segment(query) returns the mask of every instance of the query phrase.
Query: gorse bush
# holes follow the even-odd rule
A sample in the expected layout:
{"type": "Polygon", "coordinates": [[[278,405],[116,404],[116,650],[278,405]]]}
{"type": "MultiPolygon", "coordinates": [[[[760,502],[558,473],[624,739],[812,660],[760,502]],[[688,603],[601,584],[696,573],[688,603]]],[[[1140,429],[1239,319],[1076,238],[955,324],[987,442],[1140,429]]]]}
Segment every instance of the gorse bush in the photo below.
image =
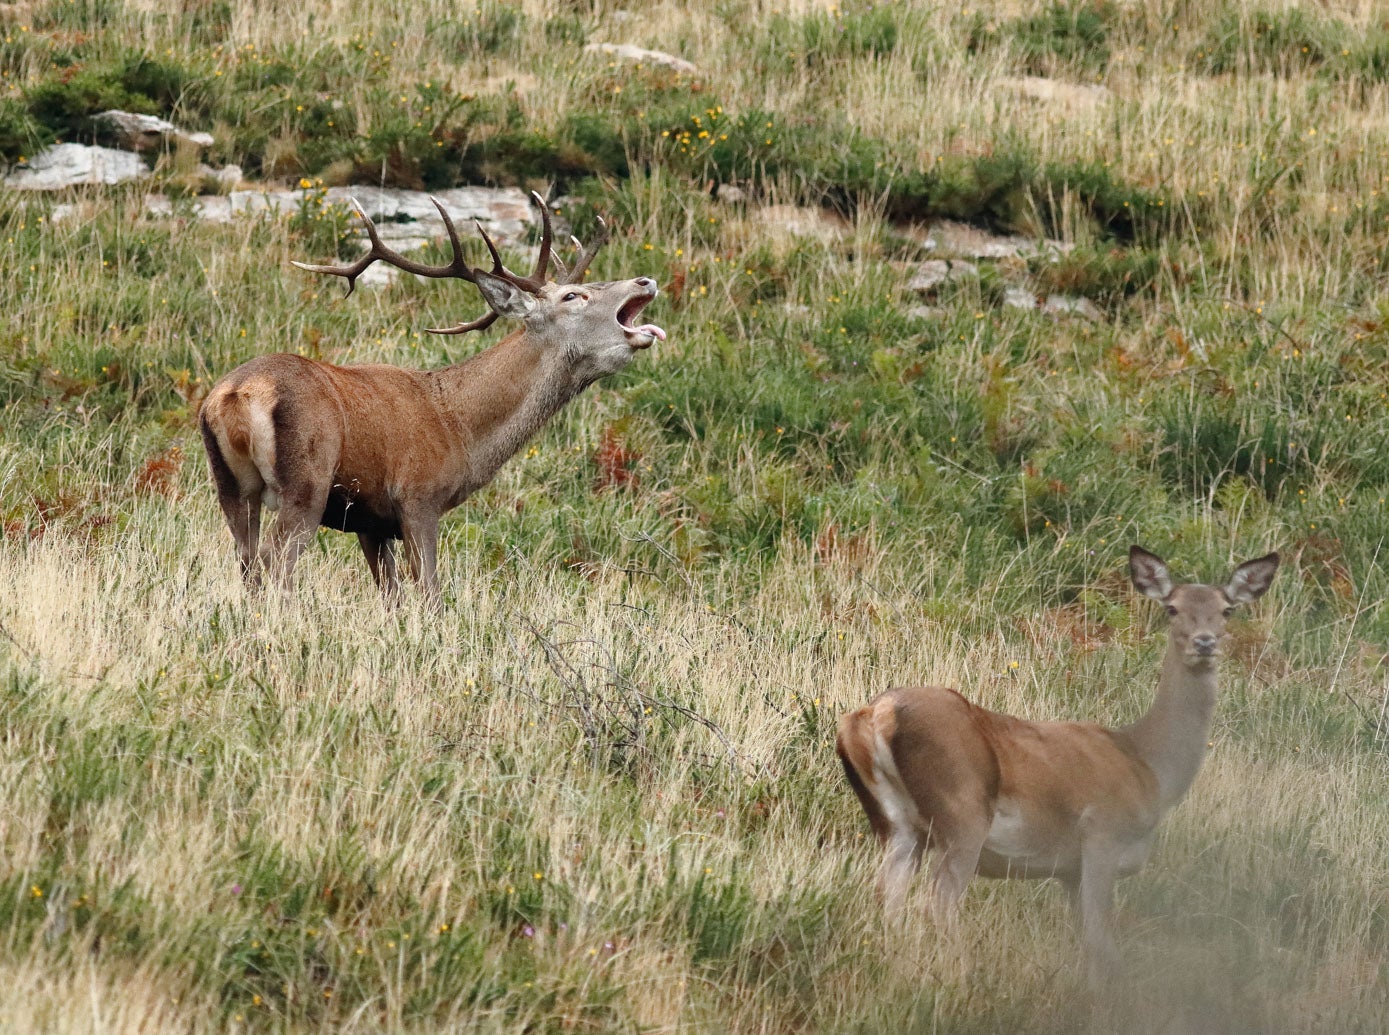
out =
{"type": "Polygon", "coordinates": [[[1190,57],[1197,68],[1212,74],[1265,73],[1286,77],[1311,70],[1326,78],[1351,82],[1366,86],[1385,82],[1389,75],[1389,27],[1373,21],[1363,26],[1350,25],[1336,17],[1298,7],[1282,9],[1259,7],[1224,12],[1200,40],[1190,57]]]}
{"type": "Polygon", "coordinates": [[[33,115],[26,106],[12,99],[0,100],[0,159],[8,162],[34,155],[54,139],[54,133],[33,115]]]}
{"type": "Polygon", "coordinates": [[[1104,304],[1114,305],[1133,295],[1151,291],[1163,272],[1163,262],[1159,253],[1139,248],[1099,248],[1080,246],[1061,254],[1045,253],[1029,259],[1028,266],[1039,291],[1082,296],[1104,304]]]}

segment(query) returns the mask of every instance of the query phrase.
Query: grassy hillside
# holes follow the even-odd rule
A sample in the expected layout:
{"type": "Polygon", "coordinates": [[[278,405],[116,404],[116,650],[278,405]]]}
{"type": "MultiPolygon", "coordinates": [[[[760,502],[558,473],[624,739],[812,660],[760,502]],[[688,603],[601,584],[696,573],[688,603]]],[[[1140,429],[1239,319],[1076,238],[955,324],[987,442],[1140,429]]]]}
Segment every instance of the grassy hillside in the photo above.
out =
{"type": "MultiPolygon", "coordinates": [[[[1389,1009],[1386,530],[1389,526],[1389,26],[1373,3],[771,4],[451,3],[51,0],[0,7],[0,155],[14,162],[51,140],[94,140],[92,113],[124,105],[214,133],[213,159],[306,195],[296,216],[219,226],[145,216],[142,186],[61,198],[0,192],[0,523],[0,1028],[26,1030],[637,1032],[1383,1031],[1389,1009]],[[295,600],[245,596],[192,423],[201,394],[236,363],[269,351],[430,366],[466,357],[501,332],[450,340],[422,332],[477,313],[472,289],[411,279],[351,297],[287,264],[353,253],[346,215],[315,204],[323,185],[376,183],[435,188],[482,182],[564,190],[581,237],[601,212],[617,229],[594,275],[657,277],[666,290],[649,312],[670,338],[582,397],[442,528],[443,614],[381,608],[350,538],[324,534],[301,564],[295,600]],[[1135,540],[1167,557],[1178,577],[1221,579],[1236,562],[1278,548],[1286,560],[1270,595],[1235,623],[1209,761],[1143,873],[1120,886],[1124,983],[1098,1002],[1087,994],[1061,891],[1052,885],[976,883],[950,936],[918,918],[885,929],[870,894],[878,854],[831,748],[837,716],[894,683],[941,682],[1017,715],[1130,721],[1147,708],[1164,644],[1161,614],[1127,589],[1123,555],[1135,540]],[[922,309],[905,284],[928,252],[914,228],[940,217],[1074,245],[1068,252],[987,263],[922,309]],[[1104,319],[1060,318],[1001,304],[1008,286],[1091,297],[1104,319]],[[686,75],[584,52],[589,42],[631,42],[682,55],[700,70],[686,75]],[[819,207],[843,223],[836,235],[799,237],[761,215],[772,203],[819,207]],[[54,222],[53,205],[76,199],[83,215],[54,222]]],[[[200,188],[194,154],[156,155],[155,183],[175,196],[200,188]]]]}

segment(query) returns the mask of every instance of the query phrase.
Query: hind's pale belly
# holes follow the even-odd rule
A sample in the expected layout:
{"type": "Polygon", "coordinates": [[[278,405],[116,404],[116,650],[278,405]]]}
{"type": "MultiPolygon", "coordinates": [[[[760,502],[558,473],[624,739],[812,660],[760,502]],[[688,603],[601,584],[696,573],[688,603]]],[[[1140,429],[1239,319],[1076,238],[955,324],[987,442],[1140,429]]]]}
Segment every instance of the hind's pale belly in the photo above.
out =
{"type": "Polygon", "coordinates": [[[998,803],[981,854],[978,872],[986,876],[1052,876],[1071,872],[1078,863],[1078,846],[1058,837],[1056,832],[1035,821],[1030,821],[1014,800],[1002,799],[998,803]]]}

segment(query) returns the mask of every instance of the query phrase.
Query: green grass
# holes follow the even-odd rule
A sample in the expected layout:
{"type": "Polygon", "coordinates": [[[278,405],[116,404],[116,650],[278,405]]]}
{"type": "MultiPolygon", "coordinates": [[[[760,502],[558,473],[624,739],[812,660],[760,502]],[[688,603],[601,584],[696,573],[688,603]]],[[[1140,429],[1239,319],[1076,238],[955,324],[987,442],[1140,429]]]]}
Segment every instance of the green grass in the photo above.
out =
{"type": "MultiPolygon", "coordinates": [[[[1389,527],[1389,304],[1384,293],[1386,110],[1382,24],[1305,5],[1058,4],[1040,8],[726,3],[615,14],[573,3],[377,5],[268,14],[237,0],[179,7],[52,0],[0,16],[0,153],[15,159],[49,139],[90,139],[90,116],[113,97],[216,135],[211,157],[304,191],[298,213],[222,226],[147,217],[139,187],[53,197],[0,193],[0,695],[0,849],[0,1027],[27,1030],[635,1032],[1381,1031],[1386,990],[1385,529],[1389,527]],[[244,595],[192,421],[213,381],[249,357],[286,349],[333,361],[443,365],[487,344],[423,334],[476,311],[471,291],[409,279],[352,297],[287,265],[353,254],[346,214],[320,205],[324,185],[350,181],[432,187],[476,181],[566,189],[581,238],[601,213],[616,227],[594,277],[656,276],[667,340],[576,401],[442,527],[443,612],[381,608],[351,539],[324,533],[304,557],[294,600],[244,595]],[[894,683],[940,682],[1015,715],[1129,722],[1147,706],[1163,645],[1162,616],[1128,590],[1122,568],[1131,541],[1163,553],[1179,577],[1221,578],[1234,562],[1276,548],[1285,559],[1271,594],[1234,627],[1208,765],[1119,901],[1124,978],[1111,997],[1087,994],[1060,891],[1045,885],[975,883],[950,934],[912,915],[885,929],[871,897],[876,851],[831,747],[838,716],[894,683]],[[921,311],[905,285],[926,252],[902,222],[942,217],[1072,246],[990,264],[921,311]],[[1095,299],[1100,322],[1005,308],[1011,284],[1095,299]],[[837,237],[798,237],[757,215],[769,203],[821,206],[844,220],[837,237]],[[584,43],[633,41],[693,60],[694,77],[585,54],[584,43]],[[1088,89],[1048,101],[1019,90],[1028,75],[1088,89]],[[728,182],[749,191],[746,205],[715,200],[728,182]],[[56,202],[78,202],[81,215],[53,223],[56,202]]],[[[152,155],[157,183],[187,194],[189,155],[152,155]]]]}

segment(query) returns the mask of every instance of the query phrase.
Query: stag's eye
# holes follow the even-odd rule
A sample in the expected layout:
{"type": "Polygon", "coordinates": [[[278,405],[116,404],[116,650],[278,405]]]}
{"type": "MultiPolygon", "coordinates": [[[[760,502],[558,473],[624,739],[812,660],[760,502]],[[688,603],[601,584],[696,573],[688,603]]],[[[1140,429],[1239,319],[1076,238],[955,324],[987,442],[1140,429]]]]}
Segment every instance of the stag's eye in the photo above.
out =
{"type": "Polygon", "coordinates": [[[1223,615],[1227,618],[1231,616],[1234,612],[1235,608],[1232,606],[1223,609],[1223,615]]]}
{"type": "Polygon", "coordinates": [[[1168,604],[1165,609],[1168,615],[1175,617],[1178,613],[1178,609],[1173,605],[1168,604]]]}
{"type": "Polygon", "coordinates": [[[567,302],[575,299],[581,297],[580,293],[572,291],[566,293],[561,299],[562,302],[567,302]]]}

